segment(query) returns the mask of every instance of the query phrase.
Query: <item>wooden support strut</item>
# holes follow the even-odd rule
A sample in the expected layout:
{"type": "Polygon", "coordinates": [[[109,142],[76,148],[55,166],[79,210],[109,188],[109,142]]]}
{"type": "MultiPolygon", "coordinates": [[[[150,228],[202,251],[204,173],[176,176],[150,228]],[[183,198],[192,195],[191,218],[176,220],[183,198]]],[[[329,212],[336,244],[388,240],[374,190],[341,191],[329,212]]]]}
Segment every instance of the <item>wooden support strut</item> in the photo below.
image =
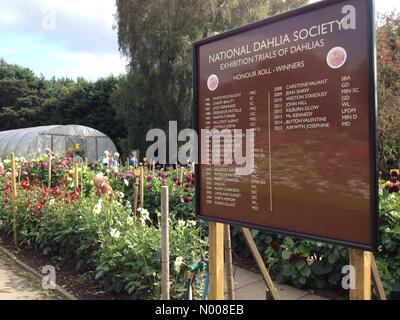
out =
{"type": "Polygon", "coordinates": [[[377,295],[380,300],[387,300],[387,299],[379,273],[374,256],[371,252],[362,251],[353,249],[349,249],[349,255],[350,265],[354,267],[355,273],[355,288],[350,290],[350,300],[371,300],[371,285],[373,284],[377,295]]]}
{"type": "Polygon", "coordinates": [[[250,250],[259,270],[263,277],[265,283],[267,287],[268,291],[267,293],[270,298],[274,300],[279,300],[278,294],[274,284],[270,276],[262,258],[261,255],[258,250],[255,242],[253,238],[249,229],[245,228],[240,228],[243,235],[250,250]]]}
{"type": "Polygon", "coordinates": [[[383,286],[378,269],[376,263],[375,259],[373,254],[372,253],[371,260],[371,264],[372,278],[373,284],[374,286],[379,299],[382,300],[387,300],[387,299],[383,286]]]}
{"type": "Polygon", "coordinates": [[[349,249],[349,259],[350,265],[354,267],[355,271],[355,288],[350,290],[350,300],[371,300],[371,259],[372,253],[353,249],[349,249]]]}
{"type": "Polygon", "coordinates": [[[232,257],[231,238],[230,225],[225,224],[224,229],[224,235],[225,251],[226,269],[227,291],[227,299],[230,300],[235,300],[235,291],[233,265],[232,257]]]}
{"type": "Polygon", "coordinates": [[[224,300],[224,225],[219,223],[213,222],[208,222],[209,230],[209,283],[208,300],[224,300]]]}

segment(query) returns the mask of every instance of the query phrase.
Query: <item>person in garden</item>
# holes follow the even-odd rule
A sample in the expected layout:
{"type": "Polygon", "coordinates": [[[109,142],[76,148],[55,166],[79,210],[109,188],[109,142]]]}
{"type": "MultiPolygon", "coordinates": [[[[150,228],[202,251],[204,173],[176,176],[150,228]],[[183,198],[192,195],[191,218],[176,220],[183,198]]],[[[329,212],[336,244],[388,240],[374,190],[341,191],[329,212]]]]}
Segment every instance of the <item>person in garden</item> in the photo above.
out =
{"type": "Polygon", "coordinates": [[[81,152],[77,151],[76,151],[73,157],[73,160],[78,163],[83,163],[84,161],[82,155],[81,157],[81,152]]]}
{"type": "Polygon", "coordinates": [[[99,197],[103,197],[110,201],[112,201],[114,193],[112,187],[105,183],[103,174],[102,173],[98,173],[93,179],[93,183],[96,189],[96,195],[99,197]]]}
{"type": "Polygon", "coordinates": [[[399,171],[400,170],[391,170],[390,175],[391,176],[389,181],[386,182],[385,187],[389,192],[390,193],[399,193],[400,191],[399,171]]]}
{"type": "Polygon", "coordinates": [[[46,148],[45,151],[46,158],[47,157],[54,157],[54,154],[50,148],[46,148]]]}
{"type": "Polygon", "coordinates": [[[136,167],[138,166],[138,158],[137,160],[135,151],[131,151],[129,155],[129,166],[136,167]]]}
{"type": "Polygon", "coordinates": [[[106,150],[107,151],[104,151],[103,155],[100,159],[100,163],[102,167],[103,166],[109,167],[111,162],[110,153],[110,152],[106,150]]]}
{"type": "Polygon", "coordinates": [[[114,170],[118,170],[120,165],[120,154],[117,152],[115,152],[112,159],[111,160],[110,164],[110,168],[114,170]]]}

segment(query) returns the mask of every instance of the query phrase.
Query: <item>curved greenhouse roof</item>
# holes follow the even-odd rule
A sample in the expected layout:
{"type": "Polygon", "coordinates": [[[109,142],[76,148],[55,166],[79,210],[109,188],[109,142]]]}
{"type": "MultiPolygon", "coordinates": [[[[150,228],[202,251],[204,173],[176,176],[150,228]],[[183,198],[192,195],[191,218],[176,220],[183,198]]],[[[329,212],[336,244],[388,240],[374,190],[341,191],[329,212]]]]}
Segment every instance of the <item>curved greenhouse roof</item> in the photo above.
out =
{"type": "Polygon", "coordinates": [[[50,126],[45,126],[12,130],[0,132],[0,158],[10,158],[11,153],[15,153],[18,157],[23,156],[27,158],[34,158],[44,154],[46,148],[50,148],[56,154],[65,154],[72,145],[80,144],[89,162],[94,162],[107,150],[113,153],[117,151],[115,145],[111,139],[103,133],[97,130],[88,127],[77,125],[54,125],[50,126]]]}

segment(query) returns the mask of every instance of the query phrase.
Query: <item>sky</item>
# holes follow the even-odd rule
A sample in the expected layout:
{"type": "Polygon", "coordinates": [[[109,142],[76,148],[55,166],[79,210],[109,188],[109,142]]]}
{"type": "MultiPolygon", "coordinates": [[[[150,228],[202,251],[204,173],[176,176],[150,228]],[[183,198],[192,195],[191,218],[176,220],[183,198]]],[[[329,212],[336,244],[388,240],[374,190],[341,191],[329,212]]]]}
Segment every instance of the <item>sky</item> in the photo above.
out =
{"type": "MultiPolygon", "coordinates": [[[[119,54],[116,31],[112,29],[115,22],[114,17],[116,9],[114,0],[0,0],[0,58],[4,58],[8,63],[17,64],[31,69],[38,75],[43,75],[47,78],[56,77],[67,77],[75,79],[79,76],[92,80],[111,75],[119,75],[125,73],[127,60],[119,54]]],[[[400,0],[376,0],[377,11],[381,13],[390,10],[395,7],[400,11],[400,0]]],[[[316,2],[319,0],[312,0],[309,2],[316,2]]]]}
{"type": "Polygon", "coordinates": [[[93,80],[103,77],[125,73],[127,61],[119,54],[116,31],[112,29],[114,24],[114,16],[116,9],[114,0],[0,0],[0,58],[4,58],[8,63],[17,64],[31,69],[38,75],[43,74],[47,79],[53,76],[74,78],[81,76],[93,80]]]}

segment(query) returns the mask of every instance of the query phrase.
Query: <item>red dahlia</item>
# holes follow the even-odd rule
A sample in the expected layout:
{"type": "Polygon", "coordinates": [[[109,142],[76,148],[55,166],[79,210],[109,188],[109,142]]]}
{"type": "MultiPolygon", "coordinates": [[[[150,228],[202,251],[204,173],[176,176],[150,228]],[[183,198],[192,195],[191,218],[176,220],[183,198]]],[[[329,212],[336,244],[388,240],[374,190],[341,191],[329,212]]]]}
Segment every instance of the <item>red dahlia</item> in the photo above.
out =
{"type": "Polygon", "coordinates": [[[294,263],[298,262],[300,259],[300,254],[298,253],[293,253],[290,257],[290,261],[294,263]]]}

